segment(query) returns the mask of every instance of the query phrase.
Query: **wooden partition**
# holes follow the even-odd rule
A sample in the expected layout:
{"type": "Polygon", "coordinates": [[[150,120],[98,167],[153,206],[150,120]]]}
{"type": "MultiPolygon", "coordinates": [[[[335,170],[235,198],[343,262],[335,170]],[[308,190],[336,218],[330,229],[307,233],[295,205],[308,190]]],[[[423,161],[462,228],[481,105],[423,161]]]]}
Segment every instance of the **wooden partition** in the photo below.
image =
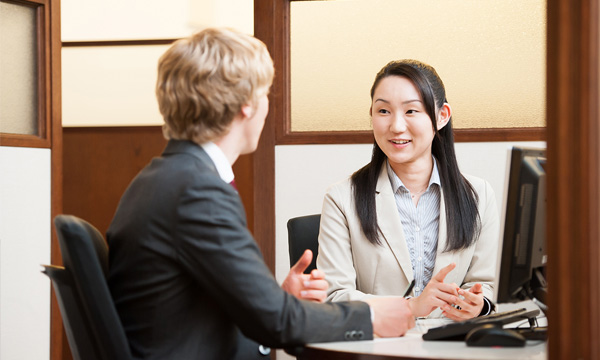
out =
{"type": "MultiPolygon", "coordinates": [[[[105,235],[120,199],[127,186],[140,170],[148,164],[152,158],[160,155],[167,143],[162,134],[161,126],[141,126],[139,127],[69,127],[63,129],[64,145],[64,213],[80,217],[90,222],[105,235]]],[[[249,168],[247,158],[241,157],[234,167],[239,191],[244,202],[248,205],[247,195],[249,191],[248,183],[243,180],[248,177],[249,168]]],[[[251,207],[247,207],[248,214],[252,216],[251,207]]]]}

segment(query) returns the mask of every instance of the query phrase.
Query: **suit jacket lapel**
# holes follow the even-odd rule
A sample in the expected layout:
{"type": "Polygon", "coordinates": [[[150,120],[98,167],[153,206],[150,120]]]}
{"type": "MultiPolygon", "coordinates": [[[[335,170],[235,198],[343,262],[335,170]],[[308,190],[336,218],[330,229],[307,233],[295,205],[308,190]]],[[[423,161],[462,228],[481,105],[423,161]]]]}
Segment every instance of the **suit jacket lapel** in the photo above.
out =
{"type": "Polygon", "coordinates": [[[412,269],[412,265],[401,222],[396,205],[393,191],[388,176],[386,166],[382,166],[376,189],[376,208],[379,226],[383,236],[382,242],[388,245],[395,257],[406,278],[409,283],[414,277],[412,269]]]}
{"type": "MultiPolygon", "coordinates": [[[[447,244],[447,221],[445,209],[445,204],[443,190],[439,193],[441,197],[440,202],[440,211],[439,232],[435,264],[432,276],[434,276],[444,267],[453,262],[458,263],[458,256],[456,251],[443,252],[447,244]]],[[[443,282],[447,283],[457,282],[453,279],[451,271],[443,282]]]]}

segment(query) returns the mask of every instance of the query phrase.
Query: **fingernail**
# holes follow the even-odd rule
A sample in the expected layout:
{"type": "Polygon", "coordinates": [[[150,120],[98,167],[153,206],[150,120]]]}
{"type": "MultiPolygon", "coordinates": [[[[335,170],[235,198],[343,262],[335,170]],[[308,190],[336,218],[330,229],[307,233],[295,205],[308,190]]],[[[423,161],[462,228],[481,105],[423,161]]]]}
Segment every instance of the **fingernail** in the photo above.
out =
{"type": "Polygon", "coordinates": [[[304,290],[300,292],[300,295],[303,297],[307,295],[307,291],[304,291],[304,290]]]}
{"type": "Polygon", "coordinates": [[[310,287],[310,281],[304,281],[304,286],[306,287],[310,287]]]}

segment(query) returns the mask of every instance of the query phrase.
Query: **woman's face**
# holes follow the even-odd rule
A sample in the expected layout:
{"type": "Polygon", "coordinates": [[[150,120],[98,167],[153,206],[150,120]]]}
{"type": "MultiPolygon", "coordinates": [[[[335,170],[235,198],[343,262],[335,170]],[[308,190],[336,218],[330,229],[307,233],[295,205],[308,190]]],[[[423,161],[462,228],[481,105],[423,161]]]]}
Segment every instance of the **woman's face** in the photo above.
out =
{"type": "Polygon", "coordinates": [[[374,92],[371,109],[372,125],[376,142],[385,154],[395,170],[399,167],[414,165],[426,166],[431,163],[431,150],[434,133],[431,119],[425,110],[425,106],[415,85],[405,77],[395,76],[388,76],[380,81],[374,92]]]}

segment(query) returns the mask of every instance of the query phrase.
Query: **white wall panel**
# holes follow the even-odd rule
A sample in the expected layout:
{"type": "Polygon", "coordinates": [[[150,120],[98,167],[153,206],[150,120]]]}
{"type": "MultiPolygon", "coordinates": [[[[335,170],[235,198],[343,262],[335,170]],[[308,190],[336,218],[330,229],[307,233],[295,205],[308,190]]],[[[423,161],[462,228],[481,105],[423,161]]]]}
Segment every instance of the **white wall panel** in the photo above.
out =
{"type": "Polygon", "coordinates": [[[11,147],[0,147],[0,359],[48,360],[49,356],[50,300],[50,280],[41,273],[41,264],[50,264],[51,211],[50,204],[50,173],[51,153],[49,149],[38,149],[11,147]]]}

